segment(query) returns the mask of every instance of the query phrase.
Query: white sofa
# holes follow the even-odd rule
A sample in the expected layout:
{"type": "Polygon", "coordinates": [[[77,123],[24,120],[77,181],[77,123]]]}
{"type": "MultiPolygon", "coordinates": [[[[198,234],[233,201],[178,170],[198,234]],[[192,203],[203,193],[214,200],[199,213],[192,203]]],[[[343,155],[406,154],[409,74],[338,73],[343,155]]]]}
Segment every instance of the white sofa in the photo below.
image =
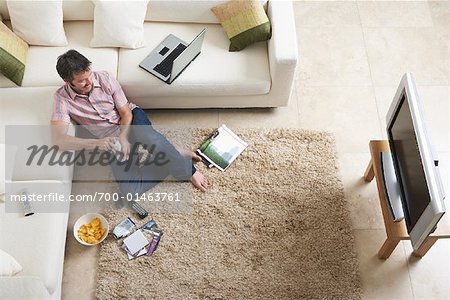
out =
{"type": "MultiPolygon", "coordinates": [[[[110,48],[90,48],[89,43],[93,35],[94,4],[90,1],[82,0],[65,0],[63,4],[64,26],[69,45],[65,47],[50,47],[30,46],[23,83],[23,87],[59,87],[62,83],[56,72],[55,67],[57,56],[70,49],[76,49],[92,60],[94,69],[109,71],[116,75],[129,99],[145,109],[158,108],[203,108],[214,107],[219,108],[242,107],[278,107],[287,105],[291,94],[297,60],[297,48],[293,10],[291,1],[283,0],[263,1],[267,8],[267,12],[272,25],[272,38],[268,41],[255,44],[239,52],[228,52],[229,41],[224,30],[210,9],[226,0],[197,0],[193,1],[173,0],[150,0],[144,26],[146,47],[138,49],[110,48]],[[208,28],[201,53],[176,81],[169,86],[137,66],[165,36],[171,33],[189,42],[202,28],[208,28]]],[[[9,14],[7,9],[6,0],[0,0],[0,13],[8,25],[9,14]]],[[[0,88],[16,88],[15,84],[0,75],[0,88]]],[[[5,93],[0,89],[0,98],[5,93]]]]}
{"type": "MultiPolygon", "coordinates": [[[[87,0],[63,0],[64,26],[69,45],[62,47],[50,47],[30,46],[22,88],[18,87],[0,73],[0,144],[5,142],[4,125],[48,125],[52,108],[53,94],[63,83],[56,73],[55,66],[57,57],[69,49],[76,49],[92,60],[94,69],[109,71],[116,75],[129,99],[145,109],[162,108],[183,108],[278,107],[287,105],[291,94],[297,60],[297,51],[294,19],[291,1],[282,0],[264,1],[272,26],[272,38],[267,42],[261,42],[238,52],[228,52],[229,40],[210,8],[227,0],[192,1],[174,0],[150,0],[144,25],[147,47],[134,50],[118,48],[90,48],[89,43],[93,35],[94,4],[87,0]],[[167,85],[139,68],[138,64],[167,34],[172,33],[187,41],[192,39],[204,26],[208,29],[201,54],[172,85],[167,85]]],[[[0,248],[13,255],[22,266],[24,270],[12,278],[0,278],[0,298],[33,299],[60,299],[65,246],[67,233],[68,211],[57,213],[38,213],[26,218],[20,213],[5,213],[5,203],[0,203],[0,248]]],[[[35,187],[42,183],[52,183],[56,192],[66,195],[71,193],[72,167],[61,167],[56,169],[43,169],[39,174],[13,173],[12,181],[18,185],[32,183],[35,187]]],[[[0,13],[5,23],[10,26],[6,0],[0,0],[0,13]]]]}
{"type": "MultiPolygon", "coordinates": [[[[0,248],[14,257],[23,268],[17,275],[10,277],[0,277],[0,299],[61,299],[61,290],[68,216],[68,212],[54,213],[36,213],[32,216],[24,217],[23,213],[5,213],[5,203],[0,203],[0,248]]],[[[52,180],[44,183],[53,185],[52,192],[66,195],[70,194],[71,183],[62,181],[52,180]]],[[[22,184],[28,191],[42,194],[47,193],[49,189],[38,190],[35,182],[24,181],[16,184],[15,188],[22,184]]]]}
{"type": "MultiPolygon", "coordinates": [[[[68,219],[69,203],[63,203],[59,213],[36,213],[25,218],[22,212],[6,213],[6,203],[0,202],[0,249],[12,255],[24,269],[14,277],[0,277],[0,299],[60,299],[63,269],[65,246],[68,219]]],[[[22,93],[18,94],[12,89],[5,89],[0,100],[1,105],[0,114],[0,125],[2,129],[0,133],[0,166],[5,167],[4,141],[5,143],[5,125],[48,125],[52,109],[52,103],[51,99],[54,87],[37,87],[35,88],[20,88],[22,93]]],[[[30,192],[42,194],[52,192],[67,196],[71,193],[71,183],[73,168],[63,166],[28,168],[24,169],[17,165],[10,176],[6,178],[14,192],[24,187],[30,192]]],[[[16,163],[23,162],[23,158],[16,157],[16,163]]],[[[29,131],[32,127],[25,127],[29,131]]],[[[38,138],[43,141],[42,136],[38,138]]],[[[44,130],[43,126],[40,130],[44,130]]],[[[35,206],[35,210],[39,208],[35,206]]]]}

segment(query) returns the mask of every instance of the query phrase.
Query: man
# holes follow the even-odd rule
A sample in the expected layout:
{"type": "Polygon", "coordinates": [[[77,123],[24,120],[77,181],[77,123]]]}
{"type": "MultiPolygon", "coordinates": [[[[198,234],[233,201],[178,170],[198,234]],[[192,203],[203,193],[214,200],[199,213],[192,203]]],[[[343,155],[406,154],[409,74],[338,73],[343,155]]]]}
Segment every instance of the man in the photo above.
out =
{"type": "Polygon", "coordinates": [[[161,181],[169,175],[181,180],[190,179],[195,187],[204,192],[208,187],[208,182],[204,175],[195,169],[191,161],[197,162],[202,159],[193,152],[181,149],[172,145],[166,138],[154,129],[143,110],[127,100],[119,83],[110,73],[103,71],[97,72],[91,71],[91,61],[75,50],[70,50],[58,57],[56,68],[59,75],[64,80],[65,84],[55,92],[54,107],[51,122],[53,129],[56,144],[63,150],[88,150],[97,149],[114,153],[117,147],[116,142],[120,143],[122,158],[126,161],[137,155],[135,144],[139,143],[149,147],[151,153],[162,154],[158,156],[163,159],[163,163],[150,165],[138,166],[134,164],[126,164],[117,159],[111,166],[122,193],[142,194],[161,181]],[[84,126],[95,138],[87,139],[67,135],[69,122],[84,126]],[[186,168],[186,158],[190,159],[189,164],[186,168]]]}

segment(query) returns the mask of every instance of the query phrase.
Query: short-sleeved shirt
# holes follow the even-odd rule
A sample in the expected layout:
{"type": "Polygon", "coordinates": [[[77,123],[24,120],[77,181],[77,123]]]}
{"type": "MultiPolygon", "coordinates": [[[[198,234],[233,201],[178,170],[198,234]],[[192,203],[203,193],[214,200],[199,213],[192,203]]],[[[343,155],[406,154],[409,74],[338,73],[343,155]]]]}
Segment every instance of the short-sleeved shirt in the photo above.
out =
{"type": "Polygon", "coordinates": [[[93,87],[89,95],[79,94],[67,83],[56,91],[54,95],[54,104],[52,117],[52,121],[63,121],[67,123],[73,122],[78,125],[82,125],[96,137],[101,138],[108,136],[117,136],[120,132],[120,115],[117,109],[125,105],[129,106],[130,110],[134,109],[136,105],[128,101],[120,85],[111,73],[104,71],[93,72],[93,87]]]}

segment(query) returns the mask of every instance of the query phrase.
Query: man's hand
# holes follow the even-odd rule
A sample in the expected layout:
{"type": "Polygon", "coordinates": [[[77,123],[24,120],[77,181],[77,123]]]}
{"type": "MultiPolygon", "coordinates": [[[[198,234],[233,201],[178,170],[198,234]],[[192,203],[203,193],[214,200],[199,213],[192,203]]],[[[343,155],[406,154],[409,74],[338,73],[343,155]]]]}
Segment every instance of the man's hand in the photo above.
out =
{"type": "Polygon", "coordinates": [[[123,157],[125,161],[129,159],[130,149],[131,151],[131,146],[126,137],[121,136],[119,139],[119,141],[121,145],[121,151],[123,155],[123,157]]]}
{"type": "Polygon", "coordinates": [[[117,139],[118,138],[110,137],[105,137],[107,138],[98,139],[96,145],[101,151],[114,151],[114,144],[116,143],[117,139]]]}

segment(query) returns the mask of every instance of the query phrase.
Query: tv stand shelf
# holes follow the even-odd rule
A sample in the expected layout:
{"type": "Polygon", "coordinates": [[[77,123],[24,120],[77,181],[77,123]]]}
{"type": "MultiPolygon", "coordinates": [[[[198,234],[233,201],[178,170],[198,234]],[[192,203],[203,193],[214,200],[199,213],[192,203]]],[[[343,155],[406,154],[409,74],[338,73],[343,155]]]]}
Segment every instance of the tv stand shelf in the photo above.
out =
{"type": "MultiPolygon", "coordinates": [[[[386,197],[385,196],[380,160],[380,152],[390,152],[389,143],[385,140],[376,140],[370,141],[369,146],[371,155],[371,159],[364,175],[365,182],[371,182],[375,176],[380,203],[386,231],[387,237],[385,241],[378,252],[378,257],[387,260],[401,240],[408,240],[409,236],[406,227],[405,221],[394,222],[390,214],[386,197]]],[[[423,243],[413,254],[418,257],[423,257],[438,239],[446,238],[450,238],[450,213],[446,212],[439,222],[437,228],[423,243]]]]}

